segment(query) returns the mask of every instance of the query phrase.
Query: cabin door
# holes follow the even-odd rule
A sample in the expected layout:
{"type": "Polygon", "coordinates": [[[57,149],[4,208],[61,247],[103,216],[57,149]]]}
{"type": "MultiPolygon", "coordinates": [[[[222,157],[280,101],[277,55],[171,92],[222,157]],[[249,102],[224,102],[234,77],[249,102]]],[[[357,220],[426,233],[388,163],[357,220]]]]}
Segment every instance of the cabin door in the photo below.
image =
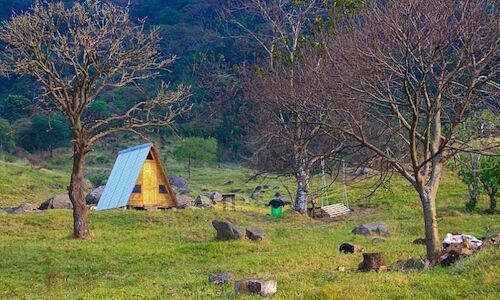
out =
{"type": "Polygon", "coordinates": [[[157,198],[156,200],[158,186],[157,179],[156,169],[156,165],[154,160],[146,160],[144,164],[143,171],[143,189],[144,205],[153,205],[157,204],[157,198]]]}

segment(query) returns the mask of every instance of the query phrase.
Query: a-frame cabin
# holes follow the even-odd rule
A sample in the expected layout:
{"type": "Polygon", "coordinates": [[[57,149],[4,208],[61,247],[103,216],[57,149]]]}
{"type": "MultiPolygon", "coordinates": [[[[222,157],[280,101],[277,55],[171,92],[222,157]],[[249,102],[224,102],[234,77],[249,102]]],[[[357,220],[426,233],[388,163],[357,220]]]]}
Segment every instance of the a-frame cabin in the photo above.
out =
{"type": "Polygon", "coordinates": [[[153,208],[167,208],[176,206],[176,198],[165,171],[160,161],[158,154],[152,143],[148,143],[130,148],[120,151],[98,204],[96,209],[101,210],[124,207],[140,208],[144,209],[153,208]]]}

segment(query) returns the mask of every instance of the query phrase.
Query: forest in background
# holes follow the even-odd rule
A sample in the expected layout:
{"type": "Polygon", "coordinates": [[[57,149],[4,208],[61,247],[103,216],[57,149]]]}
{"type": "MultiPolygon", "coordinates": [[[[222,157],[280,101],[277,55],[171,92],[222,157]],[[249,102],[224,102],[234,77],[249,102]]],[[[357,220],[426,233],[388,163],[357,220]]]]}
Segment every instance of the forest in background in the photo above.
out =
{"type": "MultiPolygon", "coordinates": [[[[164,81],[174,87],[183,82],[190,86],[192,109],[177,120],[174,133],[169,129],[154,129],[154,137],[164,141],[168,140],[172,135],[212,137],[217,139],[219,146],[218,160],[223,161],[241,161],[248,153],[245,141],[251,116],[249,105],[242,100],[241,85],[237,76],[240,66],[246,62],[253,62],[262,50],[239,32],[239,29],[230,26],[218,16],[213,2],[197,0],[180,0],[176,1],[156,0],[130,1],[131,19],[138,23],[144,22],[145,26],[159,26],[162,35],[161,48],[165,56],[176,56],[175,63],[157,79],[142,83],[141,90],[133,87],[105,93],[88,109],[87,114],[100,118],[121,112],[132,103],[156,93],[160,81],[164,81]]],[[[18,147],[31,152],[39,150],[50,151],[58,147],[70,146],[71,133],[63,116],[54,114],[49,117],[36,106],[36,98],[41,90],[33,79],[25,77],[0,78],[0,128],[4,133],[4,139],[11,139],[10,147],[18,147]]],[[[35,1],[23,0],[0,0],[0,20],[7,21],[12,14],[27,10],[35,1]]],[[[111,2],[127,6],[128,0],[115,0],[111,2]]]]}

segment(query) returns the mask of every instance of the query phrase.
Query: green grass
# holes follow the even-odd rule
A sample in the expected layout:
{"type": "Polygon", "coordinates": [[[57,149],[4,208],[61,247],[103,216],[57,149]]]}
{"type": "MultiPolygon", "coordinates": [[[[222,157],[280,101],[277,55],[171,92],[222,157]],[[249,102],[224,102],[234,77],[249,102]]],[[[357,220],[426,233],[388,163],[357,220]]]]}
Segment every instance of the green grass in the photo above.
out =
{"type": "MultiPolygon", "coordinates": [[[[238,202],[236,212],[219,208],[203,210],[199,209],[153,212],[116,210],[90,213],[92,239],[79,241],[70,238],[72,220],[70,211],[53,211],[20,215],[0,215],[0,298],[11,299],[127,299],[134,298],[163,299],[236,299],[230,284],[220,287],[208,283],[208,274],[226,271],[233,272],[236,278],[260,277],[278,280],[278,292],[273,299],[454,299],[459,298],[496,299],[500,298],[500,247],[492,247],[452,267],[407,273],[397,270],[396,260],[425,256],[425,247],[411,244],[414,239],[423,235],[423,223],[420,204],[411,188],[400,179],[394,180],[369,200],[364,198],[363,182],[349,188],[349,197],[356,211],[349,216],[335,221],[316,221],[293,214],[288,208],[283,219],[272,219],[267,208],[238,202]],[[223,242],[214,241],[215,232],[210,221],[216,218],[227,219],[242,227],[258,227],[264,229],[269,238],[257,244],[246,240],[223,242]],[[343,242],[353,242],[364,246],[366,251],[385,251],[387,264],[394,270],[387,273],[361,273],[353,272],[361,260],[361,254],[340,254],[337,247],[343,242]],[[384,243],[373,243],[370,237],[354,236],[350,231],[356,225],[379,220],[387,224],[391,233],[384,243]],[[349,271],[344,273],[335,271],[337,266],[345,266],[349,271]]],[[[481,236],[499,229],[500,215],[464,214],[463,208],[467,190],[456,177],[445,176],[438,198],[440,233],[455,231],[481,236]]],[[[42,193],[62,192],[67,177],[65,173],[33,169],[22,163],[0,163],[0,198],[3,205],[25,202],[26,185],[33,185],[33,192],[26,198],[33,199],[42,193]],[[18,181],[12,175],[22,171],[23,180],[21,190],[12,190],[11,185],[18,181]]],[[[269,184],[270,188],[264,195],[266,200],[272,196],[274,185],[285,191],[279,180],[272,178],[247,181],[250,171],[237,167],[195,169],[192,182],[193,196],[205,188],[210,190],[242,188],[241,196],[246,195],[257,185],[269,184]],[[230,180],[235,182],[230,186],[224,184],[230,180]]],[[[182,166],[169,161],[166,168],[172,173],[183,173],[182,166]]],[[[341,186],[335,185],[329,201],[338,201],[341,197],[341,186]]],[[[487,207],[486,199],[481,199],[480,206],[487,207]]]]}

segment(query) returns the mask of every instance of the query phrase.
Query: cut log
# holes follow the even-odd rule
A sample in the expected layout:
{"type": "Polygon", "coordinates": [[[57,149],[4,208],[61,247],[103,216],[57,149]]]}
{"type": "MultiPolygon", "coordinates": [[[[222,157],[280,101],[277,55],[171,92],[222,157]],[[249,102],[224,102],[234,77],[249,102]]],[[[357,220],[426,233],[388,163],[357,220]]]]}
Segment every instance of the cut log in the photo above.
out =
{"type": "Polygon", "coordinates": [[[358,269],[359,271],[366,272],[373,270],[377,272],[381,271],[385,271],[388,269],[387,268],[385,264],[384,253],[382,252],[375,252],[371,253],[363,253],[363,262],[360,263],[358,269]]]}

